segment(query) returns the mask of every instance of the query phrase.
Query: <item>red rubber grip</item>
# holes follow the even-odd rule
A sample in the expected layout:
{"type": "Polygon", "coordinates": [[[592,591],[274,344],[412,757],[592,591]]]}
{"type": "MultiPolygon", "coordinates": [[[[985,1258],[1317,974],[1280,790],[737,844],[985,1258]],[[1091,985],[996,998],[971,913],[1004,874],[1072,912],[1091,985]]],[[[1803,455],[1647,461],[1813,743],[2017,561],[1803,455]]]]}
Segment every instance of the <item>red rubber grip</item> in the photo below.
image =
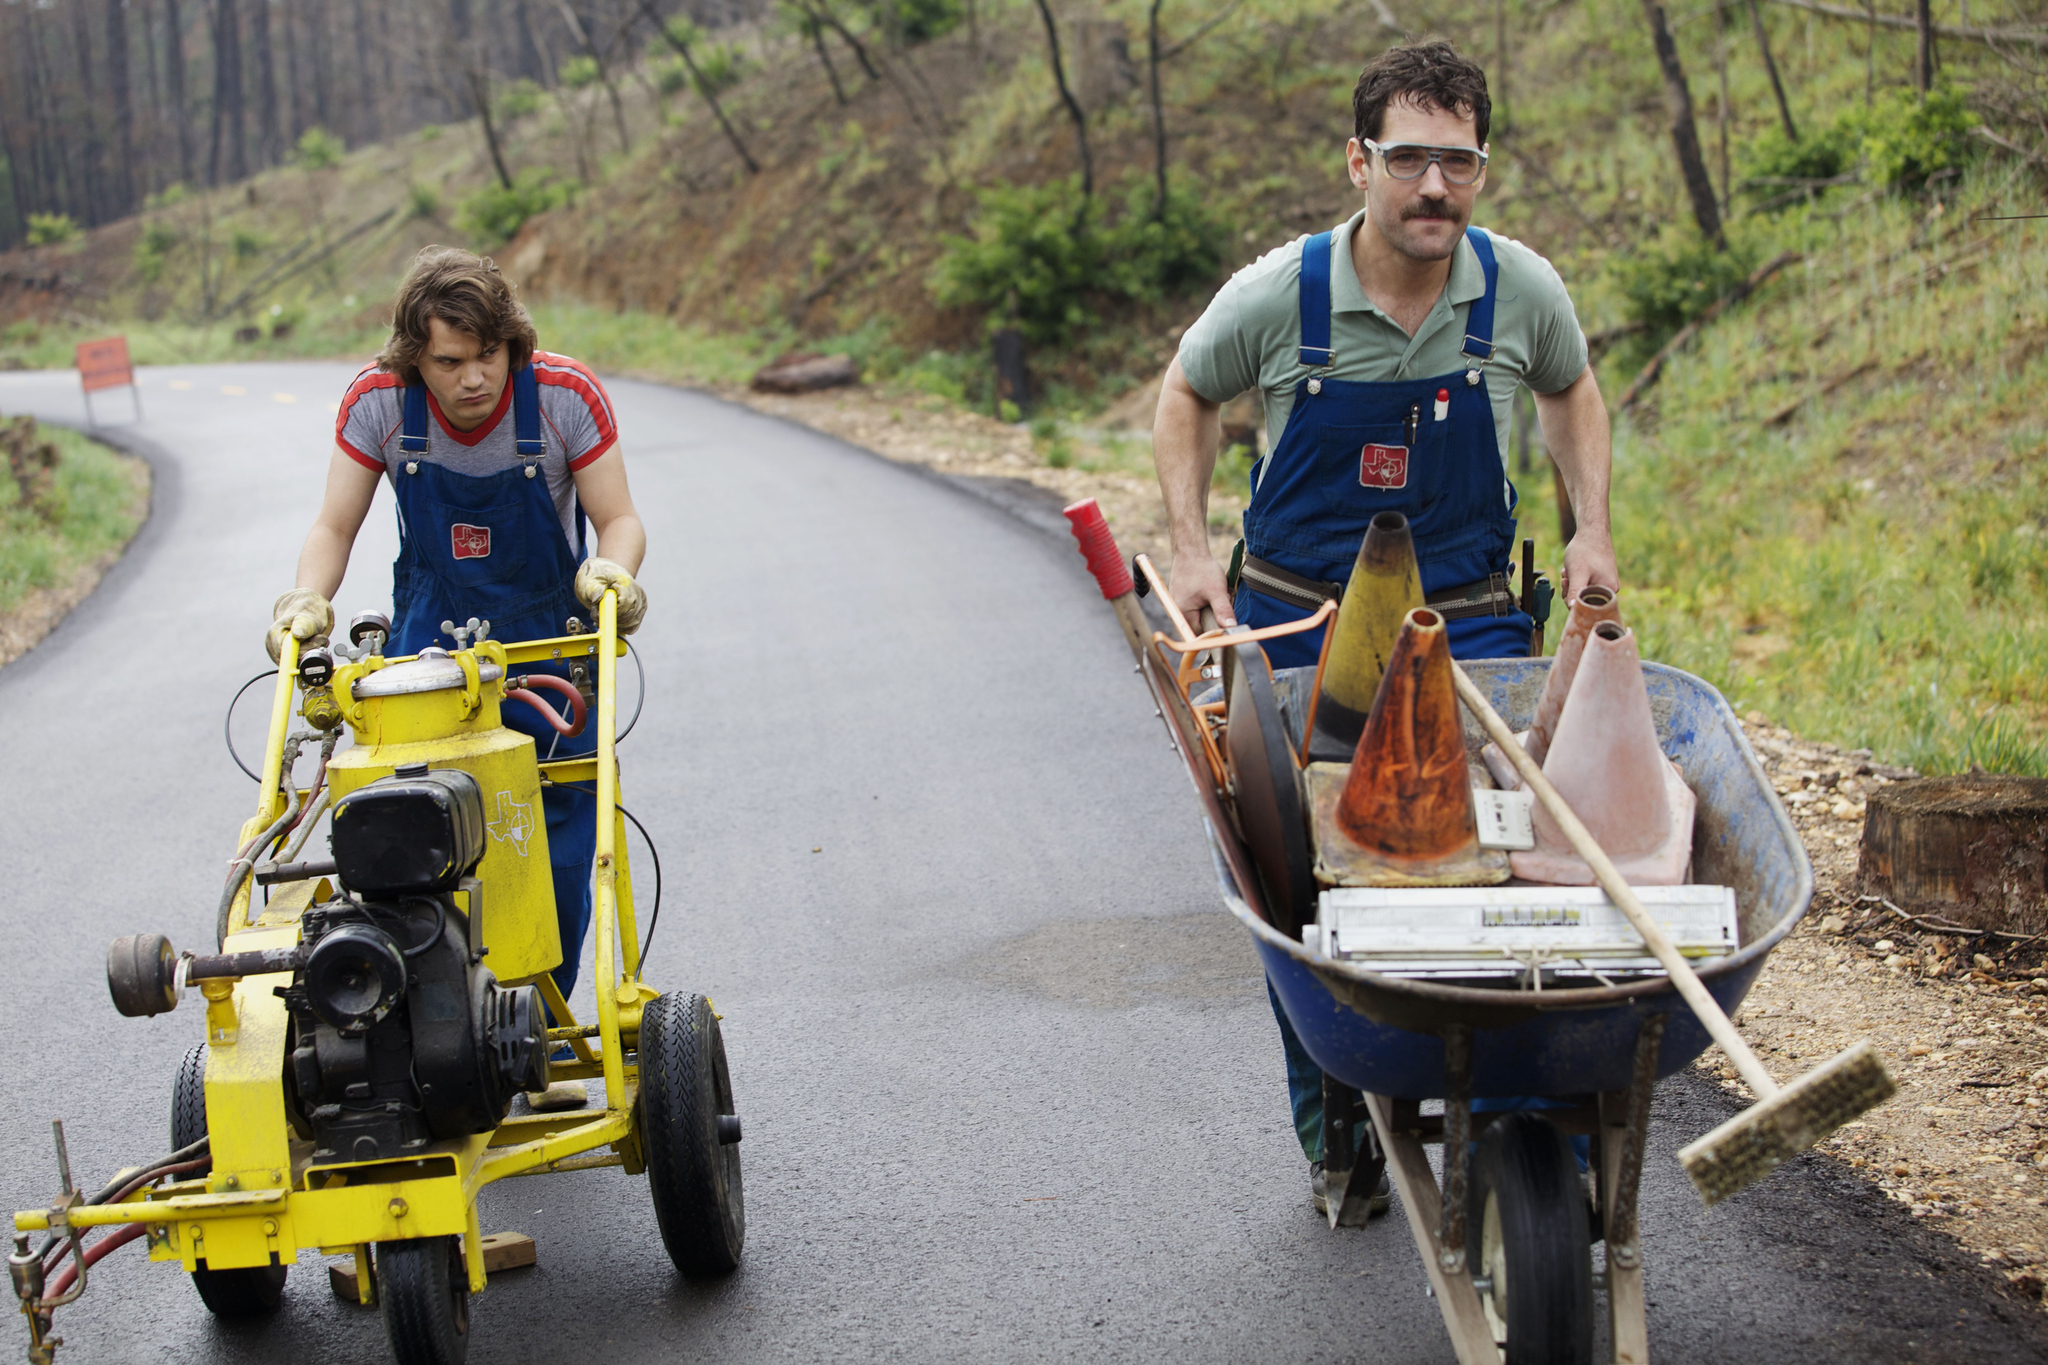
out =
{"type": "Polygon", "coordinates": [[[1122,557],[1096,499],[1091,497],[1079,501],[1063,509],[1081,552],[1105,599],[1113,601],[1136,590],[1128,567],[1122,557]]]}

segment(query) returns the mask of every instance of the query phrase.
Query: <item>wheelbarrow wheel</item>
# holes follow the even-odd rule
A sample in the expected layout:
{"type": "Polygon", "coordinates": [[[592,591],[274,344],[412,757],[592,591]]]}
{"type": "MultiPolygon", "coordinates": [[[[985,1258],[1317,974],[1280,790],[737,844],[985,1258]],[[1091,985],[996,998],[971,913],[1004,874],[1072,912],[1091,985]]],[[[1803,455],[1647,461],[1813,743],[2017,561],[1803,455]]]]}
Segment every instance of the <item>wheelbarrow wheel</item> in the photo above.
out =
{"type": "Polygon", "coordinates": [[[648,1175],[661,1236],[675,1268],[689,1278],[727,1274],[738,1265],[744,1241],[745,1221],[739,1146],[740,1131],[718,1020],[705,996],[667,993],[644,1006],[639,1034],[640,1116],[648,1175]]]}
{"type": "MultiPolygon", "coordinates": [[[[203,1268],[192,1273],[194,1285],[209,1311],[221,1318],[250,1318],[268,1315],[279,1307],[289,1267],[278,1265],[216,1270],[203,1268]]],[[[182,1058],[173,1086],[171,1129],[172,1150],[179,1150],[208,1135],[204,1088],[207,1048],[204,1043],[193,1046],[182,1058]]]]}
{"type": "Polygon", "coordinates": [[[378,1294],[391,1351],[398,1365],[462,1365],[466,1357],[469,1335],[469,1278],[459,1239],[453,1235],[377,1243],[375,1248],[378,1294]]]}
{"type": "Polygon", "coordinates": [[[1577,1162],[1567,1136],[1535,1112],[1515,1112],[1492,1123],[1479,1138],[1472,1166],[1467,1243],[1482,1307],[1508,1365],[1591,1365],[1593,1345],[1593,1306],[1590,1237],[1577,1162]]]}

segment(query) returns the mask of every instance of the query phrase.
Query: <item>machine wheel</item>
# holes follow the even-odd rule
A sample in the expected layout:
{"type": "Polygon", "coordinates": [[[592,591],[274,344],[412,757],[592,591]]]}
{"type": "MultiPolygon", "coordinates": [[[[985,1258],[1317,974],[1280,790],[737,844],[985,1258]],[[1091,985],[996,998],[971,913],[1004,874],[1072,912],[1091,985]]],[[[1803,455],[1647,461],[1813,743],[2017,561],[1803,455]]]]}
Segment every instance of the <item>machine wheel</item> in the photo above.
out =
{"type": "MultiPolygon", "coordinates": [[[[202,1269],[191,1274],[200,1297],[211,1312],[222,1318],[247,1318],[267,1315],[278,1308],[289,1268],[286,1264],[218,1270],[202,1269]]],[[[193,1047],[183,1056],[174,1082],[172,1106],[171,1137],[173,1151],[189,1145],[208,1134],[204,1088],[207,1048],[203,1043],[193,1047]]]]}
{"type": "Polygon", "coordinates": [[[719,1022],[705,996],[669,993],[644,1006],[638,1044],[642,1138],[655,1209],[664,1244],[677,1270],[688,1277],[724,1274],[737,1267],[744,1243],[745,1221],[737,1119],[719,1022]]]}
{"type": "Polygon", "coordinates": [[[1517,1111],[1494,1121],[1479,1138],[1473,1159],[1467,1242],[1481,1303],[1508,1365],[1592,1365],[1593,1303],[1590,1241],[1577,1162],[1567,1136],[1536,1113],[1517,1111]]]}
{"type": "Polygon", "coordinates": [[[463,1365],[469,1340],[469,1279],[459,1237],[441,1236],[377,1243],[375,1247],[378,1293],[389,1343],[397,1365],[463,1365]]]}

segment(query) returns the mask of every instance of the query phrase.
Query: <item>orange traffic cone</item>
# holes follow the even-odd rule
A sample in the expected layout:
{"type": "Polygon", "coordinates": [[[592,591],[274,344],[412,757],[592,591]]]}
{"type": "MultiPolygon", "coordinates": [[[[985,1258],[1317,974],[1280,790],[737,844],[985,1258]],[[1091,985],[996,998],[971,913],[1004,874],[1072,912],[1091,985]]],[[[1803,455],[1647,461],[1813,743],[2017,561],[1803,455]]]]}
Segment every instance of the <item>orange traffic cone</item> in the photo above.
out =
{"type": "MultiPolygon", "coordinates": [[[[1604,621],[1620,622],[1616,591],[1596,585],[1583,590],[1573,601],[1529,729],[1518,735],[1528,753],[1539,765],[1545,761],[1587,639],[1594,627],[1604,621]]],[[[1491,742],[1482,751],[1482,759],[1502,790],[1518,790],[1522,785],[1518,772],[1491,742]]]]}
{"type": "MultiPolygon", "coordinates": [[[[1674,885],[1684,883],[1690,862],[1696,798],[1659,746],[1634,635],[1616,622],[1598,622],[1588,634],[1542,771],[1631,885],[1674,885]]],[[[1564,885],[1591,885],[1593,874],[1539,802],[1533,814],[1535,849],[1510,855],[1514,875],[1527,880],[1564,885]]]]}
{"type": "Polygon", "coordinates": [[[1313,763],[1309,770],[1317,840],[1317,876],[1328,883],[1359,886],[1450,886],[1495,884],[1509,876],[1506,855],[1479,847],[1461,719],[1452,681],[1448,638],[1442,616],[1426,607],[1408,612],[1350,766],[1313,763]]]}

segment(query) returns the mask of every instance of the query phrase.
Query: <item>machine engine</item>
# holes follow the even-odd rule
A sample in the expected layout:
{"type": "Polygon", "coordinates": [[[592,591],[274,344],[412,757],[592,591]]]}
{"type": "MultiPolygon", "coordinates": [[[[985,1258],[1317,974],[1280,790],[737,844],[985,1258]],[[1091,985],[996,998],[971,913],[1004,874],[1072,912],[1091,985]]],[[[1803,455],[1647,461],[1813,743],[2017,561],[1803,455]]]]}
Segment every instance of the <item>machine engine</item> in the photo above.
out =
{"type": "Polygon", "coordinates": [[[424,764],[403,767],[344,796],[333,806],[333,862],[345,894],[304,912],[299,968],[282,992],[293,1026],[287,1074],[295,1126],[317,1143],[314,1163],[392,1160],[414,1155],[429,1142],[492,1130],[502,1120],[516,1092],[547,1086],[546,1014],[535,987],[503,988],[482,962],[481,926],[456,905],[452,891],[465,889],[472,913],[483,914],[480,885],[468,876],[485,851],[481,794],[472,776],[458,770],[428,771],[424,764]]]}

